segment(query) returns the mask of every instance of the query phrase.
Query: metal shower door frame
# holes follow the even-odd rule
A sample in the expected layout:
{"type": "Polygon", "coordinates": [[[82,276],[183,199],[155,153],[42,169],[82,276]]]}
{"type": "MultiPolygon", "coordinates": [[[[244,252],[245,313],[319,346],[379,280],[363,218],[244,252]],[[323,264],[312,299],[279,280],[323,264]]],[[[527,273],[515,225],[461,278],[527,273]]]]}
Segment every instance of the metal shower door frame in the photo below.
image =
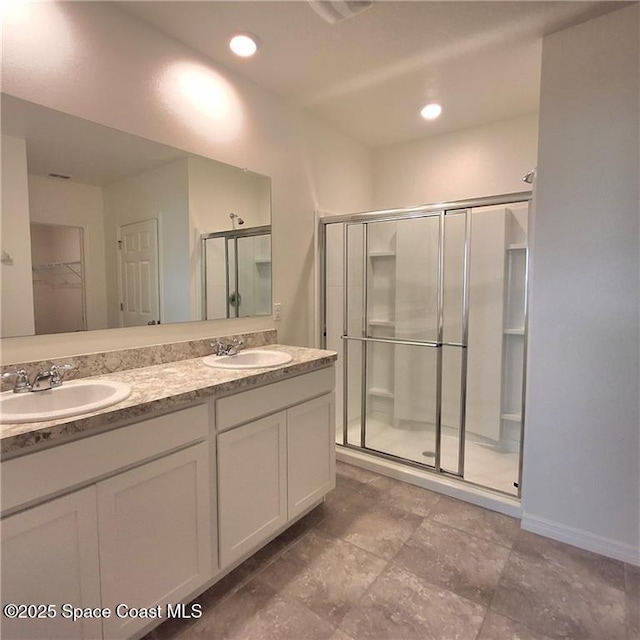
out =
{"type": "Polygon", "coordinates": [[[230,277],[231,273],[229,244],[233,243],[234,266],[234,285],[237,296],[239,292],[238,253],[238,241],[243,238],[271,235],[271,224],[244,229],[237,229],[200,234],[200,243],[202,259],[201,264],[201,302],[203,318],[206,318],[207,310],[207,284],[206,280],[207,270],[207,262],[206,241],[210,239],[223,239],[225,252],[226,317],[226,318],[239,317],[240,305],[237,301],[235,308],[235,315],[231,317],[230,300],[230,277]]]}
{"type": "Polygon", "coordinates": [[[363,449],[385,457],[402,460],[416,466],[461,477],[464,471],[464,448],[465,436],[467,351],[468,303],[468,282],[470,214],[468,209],[447,211],[443,208],[439,210],[415,211],[409,216],[388,218],[378,216],[374,219],[361,219],[355,222],[345,222],[343,229],[343,336],[343,365],[344,389],[347,389],[348,365],[348,342],[353,341],[362,342],[361,375],[360,445],[356,446],[348,443],[348,421],[349,401],[347,392],[343,394],[343,446],[363,449]],[[370,285],[369,270],[369,225],[387,222],[401,223],[409,219],[438,218],[438,238],[436,268],[436,340],[405,340],[397,338],[377,338],[369,335],[369,298],[368,293],[370,285]],[[368,344],[382,343],[436,349],[435,410],[435,459],[433,465],[409,460],[368,447],[366,443],[366,434],[368,411],[368,344]],[[463,334],[461,343],[444,342],[444,269],[445,247],[445,216],[455,214],[465,215],[465,230],[463,264],[463,298],[462,319],[463,334]],[[443,346],[461,348],[461,376],[459,442],[457,471],[442,469],[442,438],[443,346]],[[363,237],[362,276],[362,336],[349,336],[349,229],[362,226],[363,237]]]}
{"type": "MultiPolygon", "coordinates": [[[[320,255],[321,283],[320,310],[322,319],[320,340],[321,346],[326,347],[326,323],[327,295],[326,225],[343,223],[343,330],[341,338],[343,343],[343,441],[341,446],[356,450],[363,450],[370,454],[411,466],[434,471],[464,480],[468,348],[471,226],[471,212],[473,208],[531,202],[532,192],[527,191],[409,208],[366,212],[327,217],[320,220],[320,255]],[[416,341],[387,338],[372,338],[368,336],[367,301],[368,275],[367,224],[375,222],[397,221],[439,216],[438,268],[437,279],[437,341],[416,341]],[[411,346],[432,347],[437,349],[436,376],[436,457],[433,465],[421,463],[366,447],[367,343],[380,342],[411,346]],[[462,311],[461,342],[445,342],[443,333],[444,327],[444,293],[445,217],[454,214],[465,215],[463,262],[462,311]],[[458,469],[455,473],[442,468],[441,460],[442,442],[442,368],[443,350],[444,346],[461,348],[461,365],[459,422],[458,469]],[[348,336],[348,226],[364,224],[363,263],[363,302],[362,337],[348,336]],[[363,345],[361,393],[361,417],[360,446],[348,443],[348,341],[360,341],[363,345]]],[[[525,341],[523,385],[522,393],[521,434],[524,432],[527,338],[529,261],[527,252],[525,271],[525,341]]],[[[522,440],[521,436],[518,482],[518,497],[520,497],[522,484],[522,440]]]]}

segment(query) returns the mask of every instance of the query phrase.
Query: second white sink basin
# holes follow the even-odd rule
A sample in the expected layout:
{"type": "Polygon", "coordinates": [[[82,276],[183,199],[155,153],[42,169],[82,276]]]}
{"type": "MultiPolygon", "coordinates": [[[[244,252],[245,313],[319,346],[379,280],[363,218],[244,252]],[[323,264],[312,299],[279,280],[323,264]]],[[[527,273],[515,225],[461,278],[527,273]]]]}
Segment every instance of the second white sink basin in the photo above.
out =
{"type": "Polygon", "coordinates": [[[131,392],[131,388],[128,384],[114,381],[100,380],[79,380],[66,382],[62,386],[49,390],[16,394],[11,391],[0,393],[0,423],[19,423],[45,421],[68,417],[98,410],[117,403],[127,398],[131,392]]]}
{"type": "Polygon", "coordinates": [[[292,361],[292,356],[283,352],[266,350],[247,350],[231,356],[217,356],[213,355],[203,358],[203,363],[214,368],[227,369],[246,369],[269,368],[280,366],[292,361]]]}

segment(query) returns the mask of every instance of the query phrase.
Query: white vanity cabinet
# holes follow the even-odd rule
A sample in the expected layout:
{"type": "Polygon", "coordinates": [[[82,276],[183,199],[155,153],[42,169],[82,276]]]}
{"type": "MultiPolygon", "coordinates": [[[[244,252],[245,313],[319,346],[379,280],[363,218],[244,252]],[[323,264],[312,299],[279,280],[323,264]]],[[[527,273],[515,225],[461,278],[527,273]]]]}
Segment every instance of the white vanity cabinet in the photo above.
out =
{"type": "Polygon", "coordinates": [[[167,617],[167,606],[186,602],[224,576],[233,567],[319,503],[335,485],[334,412],[335,369],[331,366],[169,412],[2,462],[2,549],[1,584],[3,604],[54,605],[55,616],[31,619],[2,619],[2,639],[135,639],[167,617]],[[61,615],[64,606],[109,610],[110,614],[73,621],[61,615]],[[158,619],[149,612],[159,606],[158,619]]]}
{"type": "Polygon", "coordinates": [[[212,525],[212,467],[210,463],[208,406],[199,405],[153,418],[114,430],[2,463],[3,510],[16,510],[36,501],[40,503],[2,519],[2,603],[55,604],[57,617],[49,619],[2,621],[2,638],[35,638],[129,638],[154,621],[146,618],[115,615],[116,606],[151,608],[160,604],[164,617],[166,603],[177,604],[212,578],[215,536],[212,525]],[[76,607],[109,608],[111,616],[71,622],[60,614],[63,603],[76,607]],[[47,499],[64,491],[63,497],[47,499]]]}
{"type": "Polygon", "coordinates": [[[258,548],[286,525],[320,502],[335,485],[335,431],[334,369],[328,368],[222,399],[216,402],[217,434],[218,473],[218,498],[220,565],[225,569],[258,548]],[[280,410],[255,420],[250,419],[276,409],[280,410]]]}
{"type": "Polygon", "coordinates": [[[235,560],[245,555],[284,526],[287,521],[287,507],[285,486],[287,481],[286,462],[286,415],[284,411],[218,435],[218,479],[219,499],[218,503],[220,560],[222,569],[228,566],[235,560]]]}
{"type": "Polygon", "coordinates": [[[288,518],[292,519],[302,514],[321,499],[335,487],[335,395],[332,393],[291,408],[287,412],[287,465],[288,475],[287,490],[288,518]]]}
{"type": "MultiPolygon", "coordinates": [[[[159,604],[164,617],[167,603],[174,605],[190,595],[211,577],[211,510],[208,443],[203,442],[115,476],[97,484],[102,594],[102,605],[113,611],[122,603],[121,612],[127,614],[126,608],[144,608],[159,604]]],[[[112,616],[104,621],[104,638],[126,638],[150,623],[147,618],[112,616]]]]}
{"type": "Polygon", "coordinates": [[[7,640],[64,638],[90,640],[102,637],[102,621],[98,618],[74,621],[61,616],[61,606],[66,603],[73,603],[77,607],[99,607],[101,602],[98,551],[98,529],[96,509],[96,488],[90,486],[2,520],[2,605],[39,605],[36,609],[22,611],[19,618],[9,619],[5,614],[2,619],[2,637],[7,640]],[[45,605],[54,604],[53,614],[45,605]]]}

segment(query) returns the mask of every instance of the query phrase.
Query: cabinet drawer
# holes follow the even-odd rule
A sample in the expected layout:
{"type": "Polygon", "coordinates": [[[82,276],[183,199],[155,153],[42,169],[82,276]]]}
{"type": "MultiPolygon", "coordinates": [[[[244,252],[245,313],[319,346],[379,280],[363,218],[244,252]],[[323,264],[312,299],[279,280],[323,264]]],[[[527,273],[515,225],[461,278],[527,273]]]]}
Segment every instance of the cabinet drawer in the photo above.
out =
{"type": "Polygon", "coordinates": [[[313,398],[333,391],[335,384],[335,371],[333,366],[314,372],[220,399],[216,403],[216,424],[219,431],[251,421],[313,398]]]}
{"type": "Polygon", "coordinates": [[[203,404],[149,419],[104,433],[4,462],[2,466],[2,507],[3,513],[40,500],[113,473],[119,469],[125,468],[202,440],[208,437],[208,407],[203,404]]]}

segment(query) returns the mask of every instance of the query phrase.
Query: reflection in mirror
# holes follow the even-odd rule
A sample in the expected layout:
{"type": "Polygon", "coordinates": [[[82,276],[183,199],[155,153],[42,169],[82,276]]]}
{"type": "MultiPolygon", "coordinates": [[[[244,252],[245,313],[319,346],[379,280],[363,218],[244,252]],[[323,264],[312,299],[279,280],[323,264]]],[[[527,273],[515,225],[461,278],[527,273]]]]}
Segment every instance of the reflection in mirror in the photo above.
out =
{"type": "Polygon", "coordinates": [[[271,314],[271,201],[270,178],[111,129],[2,94],[2,319],[2,337],[271,314]],[[227,238],[237,252],[228,251],[214,274],[215,259],[205,269],[205,245],[201,238],[236,232],[227,238]],[[219,282],[226,283],[224,303],[216,302],[213,291],[219,282]],[[205,298],[205,275],[214,288],[205,298]]]}
{"type": "Polygon", "coordinates": [[[271,225],[250,229],[213,233],[202,236],[202,245],[204,268],[203,304],[205,319],[212,319],[268,315],[271,308],[271,225]]]}

